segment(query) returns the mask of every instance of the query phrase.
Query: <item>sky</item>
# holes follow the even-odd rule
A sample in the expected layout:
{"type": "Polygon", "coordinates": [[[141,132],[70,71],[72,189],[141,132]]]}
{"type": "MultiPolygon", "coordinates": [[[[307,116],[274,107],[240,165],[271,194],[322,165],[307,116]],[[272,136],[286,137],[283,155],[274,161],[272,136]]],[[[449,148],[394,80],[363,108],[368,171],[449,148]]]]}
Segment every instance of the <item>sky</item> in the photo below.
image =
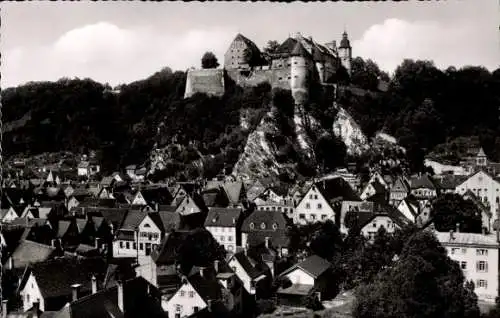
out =
{"type": "Polygon", "coordinates": [[[438,67],[480,65],[492,70],[500,67],[500,0],[409,1],[405,2],[317,2],[313,3],[227,2],[6,2],[0,3],[1,25],[1,75],[0,84],[2,88],[20,85],[30,81],[54,81],[63,77],[90,78],[113,86],[146,78],[165,67],[184,71],[190,67],[200,67],[202,53],[209,51],[214,52],[222,65],[224,53],[237,33],[241,33],[263,48],[269,39],[283,42],[288,36],[299,32],[306,36],[312,36],[319,44],[339,40],[345,29],[349,35],[354,56],[373,59],[382,69],[390,73],[406,58],[433,60],[438,67]]]}

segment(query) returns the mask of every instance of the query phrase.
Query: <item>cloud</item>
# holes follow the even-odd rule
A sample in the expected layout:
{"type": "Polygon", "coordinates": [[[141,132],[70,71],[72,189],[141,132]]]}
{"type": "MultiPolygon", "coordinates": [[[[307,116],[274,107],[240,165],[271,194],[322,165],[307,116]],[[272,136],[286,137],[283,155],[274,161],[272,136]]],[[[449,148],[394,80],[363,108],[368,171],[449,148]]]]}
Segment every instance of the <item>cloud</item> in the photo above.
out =
{"type": "Polygon", "coordinates": [[[83,26],[66,32],[50,45],[33,47],[17,47],[10,50],[6,50],[2,56],[2,88],[21,84],[28,81],[51,80],[56,80],[62,77],[77,77],[82,78],[89,77],[100,82],[107,82],[113,85],[130,82],[146,77],[168,65],[175,70],[184,70],[192,66],[199,67],[203,52],[210,51],[214,52],[222,65],[224,53],[236,33],[234,29],[210,28],[203,30],[189,30],[183,33],[177,33],[144,27],[126,29],[107,22],[100,22],[95,24],[83,26]]]}
{"type": "Polygon", "coordinates": [[[494,29],[489,30],[480,26],[466,23],[458,25],[442,25],[436,22],[426,21],[410,22],[398,19],[387,19],[381,24],[374,25],[367,29],[359,40],[353,41],[352,45],[354,56],[373,59],[382,69],[392,72],[406,58],[434,60],[436,67],[445,68],[451,65],[458,67],[469,65],[482,65],[493,70],[498,67],[498,46],[496,42],[497,35],[494,29]]]}

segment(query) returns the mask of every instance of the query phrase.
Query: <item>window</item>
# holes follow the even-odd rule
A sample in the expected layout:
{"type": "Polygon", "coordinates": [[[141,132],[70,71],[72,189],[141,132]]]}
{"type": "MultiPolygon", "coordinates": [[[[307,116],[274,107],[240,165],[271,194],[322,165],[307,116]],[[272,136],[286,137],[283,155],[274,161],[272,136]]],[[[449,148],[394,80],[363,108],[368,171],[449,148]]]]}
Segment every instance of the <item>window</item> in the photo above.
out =
{"type": "Polygon", "coordinates": [[[478,288],[487,288],[487,281],[485,280],[479,279],[481,280],[477,280],[476,284],[478,288]]]}
{"type": "Polygon", "coordinates": [[[232,242],[232,236],[228,236],[227,239],[229,242],[232,242]]]}
{"type": "Polygon", "coordinates": [[[128,242],[124,243],[126,244],[126,249],[130,249],[130,243],[128,242]]]}
{"type": "Polygon", "coordinates": [[[459,264],[461,265],[461,269],[465,270],[466,268],[467,270],[467,262],[465,261],[463,261],[459,264]]]}
{"type": "Polygon", "coordinates": [[[372,225],[374,226],[372,227],[377,227],[377,225],[375,221],[372,225]]]}
{"type": "Polygon", "coordinates": [[[189,291],[188,295],[189,295],[190,298],[193,298],[194,296],[194,291],[189,291]]]}
{"type": "Polygon", "coordinates": [[[316,215],[312,214],[310,216],[311,220],[314,220],[312,221],[316,220],[316,215]]]}
{"type": "Polygon", "coordinates": [[[457,253],[459,249],[460,248],[451,248],[451,254],[453,255],[457,253]]]}
{"type": "Polygon", "coordinates": [[[135,243],[133,243],[133,249],[136,250],[137,248],[137,244],[135,243]]]}
{"type": "Polygon", "coordinates": [[[233,246],[232,245],[228,245],[228,251],[233,251],[233,246]]]}
{"type": "Polygon", "coordinates": [[[122,241],[119,241],[119,245],[121,249],[122,248],[125,247],[122,245],[124,245],[122,241]]]}
{"type": "Polygon", "coordinates": [[[198,312],[199,308],[196,306],[193,307],[193,312],[196,313],[198,312]]]}
{"type": "Polygon", "coordinates": [[[477,249],[476,251],[476,255],[479,256],[487,256],[488,254],[488,250],[486,249],[477,249]]]}
{"type": "Polygon", "coordinates": [[[324,220],[327,218],[327,215],[323,214],[322,216],[321,214],[321,219],[324,220]]]}
{"type": "Polygon", "coordinates": [[[220,236],[220,241],[223,242],[224,242],[225,238],[224,236],[220,236]]]}
{"type": "Polygon", "coordinates": [[[139,243],[139,248],[140,250],[144,250],[144,246],[143,243],[139,243]]]}
{"type": "Polygon", "coordinates": [[[176,304],[175,307],[177,312],[183,311],[182,310],[182,305],[176,304]]]}
{"type": "Polygon", "coordinates": [[[311,193],[309,196],[309,199],[313,199],[313,195],[311,193]]]}
{"type": "Polygon", "coordinates": [[[306,209],[310,209],[310,203],[306,203],[306,209]]]}
{"type": "Polygon", "coordinates": [[[476,268],[478,272],[487,272],[488,270],[488,265],[486,261],[478,261],[476,264],[476,268]]]}
{"type": "Polygon", "coordinates": [[[250,223],[249,227],[250,225],[250,229],[254,229],[254,223],[252,223],[254,222],[250,223]]]}
{"type": "Polygon", "coordinates": [[[318,199],[318,195],[314,195],[314,199],[318,199]]]}
{"type": "Polygon", "coordinates": [[[278,226],[275,222],[272,227],[273,227],[274,231],[275,230],[279,227],[278,226]]]}
{"type": "Polygon", "coordinates": [[[317,204],[317,209],[322,209],[322,204],[320,203],[317,204]]]}
{"type": "Polygon", "coordinates": [[[305,214],[299,214],[299,218],[301,219],[305,219],[305,214]]]}
{"type": "Polygon", "coordinates": [[[30,295],[28,294],[26,294],[26,299],[28,304],[30,301],[30,295]]]}
{"type": "Polygon", "coordinates": [[[265,223],[261,223],[260,227],[262,230],[266,229],[266,224],[265,223]]]}
{"type": "Polygon", "coordinates": [[[181,290],[180,292],[180,296],[183,297],[185,296],[185,291],[181,290]]]}
{"type": "Polygon", "coordinates": [[[462,254],[466,254],[467,249],[466,248],[462,248],[462,254]]]}
{"type": "Polygon", "coordinates": [[[145,224],[144,225],[145,228],[150,228],[151,226],[147,223],[145,224]]]}

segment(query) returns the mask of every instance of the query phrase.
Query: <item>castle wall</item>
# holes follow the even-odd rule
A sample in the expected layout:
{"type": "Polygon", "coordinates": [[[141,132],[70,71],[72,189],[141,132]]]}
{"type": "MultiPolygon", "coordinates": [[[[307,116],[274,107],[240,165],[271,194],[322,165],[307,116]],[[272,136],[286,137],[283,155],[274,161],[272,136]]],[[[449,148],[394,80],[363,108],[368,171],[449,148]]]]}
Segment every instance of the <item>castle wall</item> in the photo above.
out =
{"type": "Polygon", "coordinates": [[[248,45],[242,40],[234,40],[226,52],[224,56],[224,68],[229,69],[248,68],[249,66],[245,61],[244,56],[244,52],[248,45]]]}
{"type": "Polygon", "coordinates": [[[204,93],[209,95],[218,96],[223,95],[225,90],[224,85],[224,69],[208,69],[194,70],[190,69],[192,70],[188,70],[187,75],[185,91],[184,98],[187,98],[191,96],[196,93],[204,93]]]}
{"type": "Polygon", "coordinates": [[[238,85],[242,87],[253,87],[265,82],[267,82],[273,87],[277,87],[285,89],[290,89],[290,68],[269,69],[261,68],[257,68],[251,71],[248,71],[248,75],[244,74],[238,70],[227,70],[227,75],[238,85]]]}

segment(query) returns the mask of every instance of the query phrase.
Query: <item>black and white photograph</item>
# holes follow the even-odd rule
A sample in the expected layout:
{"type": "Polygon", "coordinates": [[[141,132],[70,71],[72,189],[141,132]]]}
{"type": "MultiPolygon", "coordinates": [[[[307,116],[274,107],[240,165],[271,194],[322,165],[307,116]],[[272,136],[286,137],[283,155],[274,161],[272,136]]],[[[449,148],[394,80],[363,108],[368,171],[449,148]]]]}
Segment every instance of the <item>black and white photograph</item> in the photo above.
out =
{"type": "Polygon", "coordinates": [[[222,2],[144,1],[6,1],[0,3],[0,318],[500,318],[500,2],[493,0],[222,2]]]}

